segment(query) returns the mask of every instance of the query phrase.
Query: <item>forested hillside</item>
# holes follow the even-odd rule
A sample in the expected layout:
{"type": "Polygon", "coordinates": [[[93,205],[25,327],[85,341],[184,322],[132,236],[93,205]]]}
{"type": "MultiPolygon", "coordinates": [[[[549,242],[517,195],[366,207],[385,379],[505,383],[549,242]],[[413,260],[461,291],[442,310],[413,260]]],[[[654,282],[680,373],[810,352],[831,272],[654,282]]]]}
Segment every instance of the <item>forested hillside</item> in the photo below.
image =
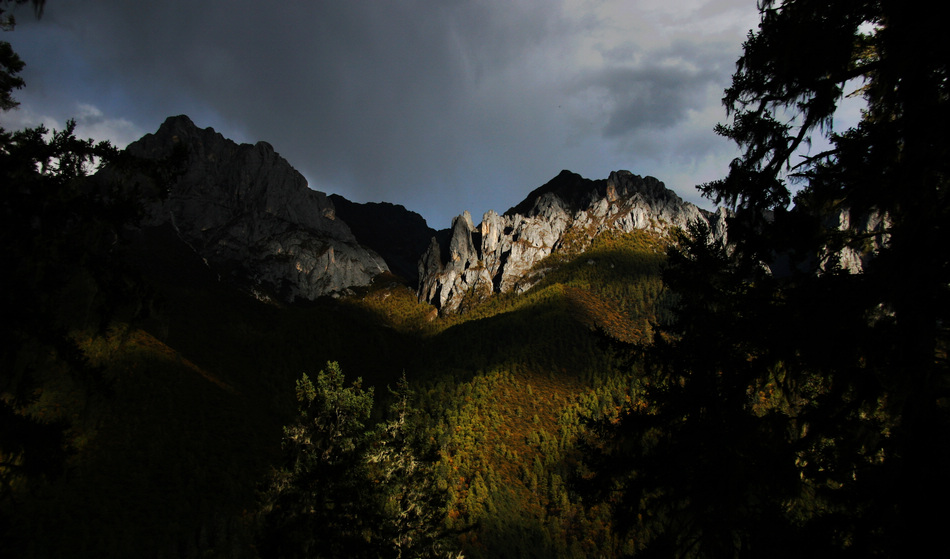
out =
{"type": "MultiPolygon", "coordinates": [[[[220,284],[193,254],[177,251],[166,229],[129,239],[130,280],[142,294],[138,312],[63,331],[44,368],[23,368],[18,378],[31,384],[29,394],[9,402],[9,412],[31,424],[7,433],[27,438],[37,429],[48,429],[56,453],[54,466],[47,448],[21,447],[12,460],[42,460],[43,470],[5,469],[4,542],[23,556],[190,555],[213,551],[224,556],[253,556],[261,543],[259,510],[272,468],[281,465],[281,427],[294,421],[295,382],[305,373],[314,379],[329,361],[338,362],[348,384],[359,376],[374,393],[372,412],[362,427],[369,438],[377,423],[391,420],[389,392],[405,374],[419,418],[412,422],[414,444],[428,458],[430,497],[443,500],[431,512],[429,530],[443,534],[444,550],[461,550],[468,556],[586,556],[596,550],[620,550],[607,507],[587,504],[569,489],[582,461],[574,444],[586,420],[614,416],[630,400],[633,385],[629,341],[646,339],[660,287],[661,242],[645,234],[599,237],[588,254],[554,263],[545,280],[526,295],[499,297],[462,315],[440,319],[396,278],[385,278],[352,297],[294,306],[267,304],[220,284]]],[[[20,326],[7,324],[15,335],[27,336],[20,326]]]]}

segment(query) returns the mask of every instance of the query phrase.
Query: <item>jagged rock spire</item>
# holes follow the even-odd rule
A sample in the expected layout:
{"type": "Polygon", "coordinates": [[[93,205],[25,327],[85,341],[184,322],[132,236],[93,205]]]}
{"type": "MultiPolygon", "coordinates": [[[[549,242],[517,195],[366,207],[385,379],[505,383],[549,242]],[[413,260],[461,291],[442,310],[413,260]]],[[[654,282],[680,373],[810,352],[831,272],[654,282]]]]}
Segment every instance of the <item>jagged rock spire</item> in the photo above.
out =
{"type": "Polygon", "coordinates": [[[580,233],[573,238],[589,240],[602,231],[611,230],[629,232],[637,229],[665,233],[672,227],[686,228],[690,222],[701,221],[709,224],[711,232],[720,238],[725,236],[725,214],[707,212],[683,200],[654,177],[641,177],[626,171],[612,172],[606,180],[588,180],[568,171],[562,171],[558,176],[534,191],[522,202],[500,216],[494,211],[486,212],[479,227],[474,227],[468,211],[454,219],[447,255],[435,238],[421,260],[419,297],[446,312],[455,311],[466,297],[477,297],[501,292],[526,290],[542,276],[531,271],[538,262],[563,246],[567,232],[580,233]]]}

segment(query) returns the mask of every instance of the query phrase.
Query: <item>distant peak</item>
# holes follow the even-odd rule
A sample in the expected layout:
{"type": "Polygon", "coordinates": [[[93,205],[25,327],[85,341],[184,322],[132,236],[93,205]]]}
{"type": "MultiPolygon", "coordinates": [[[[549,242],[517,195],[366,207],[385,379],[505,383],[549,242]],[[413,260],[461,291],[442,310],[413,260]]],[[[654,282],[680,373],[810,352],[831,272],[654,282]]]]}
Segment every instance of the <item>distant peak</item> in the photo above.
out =
{"type": "Polygon", "coordinates": [[[549,193],[554,195],[562,201],[572,207],[581,205],[589,196],[592,191],[603,185],[604,180],[593,180],[587,179],[578,174],[568,170],[562,170],[558,175],[540,187],[531,192],[523,201],[508,210],[505,215],[521,214],[528,215],[542,196],[549,193]]]}
{"type": "Polygon", "coordinates": [[[196,127],[193,121],[186,115],[182,114],[182,115],[171,116],[167,117],[162,126],[176,127],[179,126],[187,126],[196,127]]]}
{"type": "Polygon", "coordinates": [[[202,128],[195,124],[189,116],[185,115],[169,116],[160,126],[154,135],[155,138],[159,139],[163,142],[183,140],[197,140],[202,143],[234,143],[210,127],[202,128]]]}
{"type": "Polygon", "coordinates": [[[555,179],[582,179],[581,175],[580,175],[569,170],[565,169],[560,172],[555,179]]]}
{"type": "Polygon", "coordinates": [[[173,135],[178,134],[183,131],[193,131],[198,129],[194,122],[186,115],[169,116],[160,126],[157,132],[158,135],[173,135]]]}

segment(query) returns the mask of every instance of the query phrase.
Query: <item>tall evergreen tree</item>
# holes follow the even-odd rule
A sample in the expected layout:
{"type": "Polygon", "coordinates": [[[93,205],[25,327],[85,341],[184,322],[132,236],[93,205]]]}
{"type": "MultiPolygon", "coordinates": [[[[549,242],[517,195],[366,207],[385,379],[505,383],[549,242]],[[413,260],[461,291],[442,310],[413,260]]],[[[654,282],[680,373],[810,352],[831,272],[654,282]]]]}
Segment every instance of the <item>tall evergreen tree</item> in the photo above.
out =
{"type": "Polygon", "coordinates": [[[680,297],[676,322],[659,335],[647,358],[654,371],[644,407],[632,410],[618,426],[603,426],[606,488],[620,490],[616,505],[642,549],[685,556],[775,555],[807,552],[900,555],[934,542],[947,515],[937,512],[948,495],[950,436],[946,350],[950,257],[946,242],[950,213],[947,195],[950,50],[937,20],[920,5],[897,1],[762,0],[759,30],[750,34],[724,101],[732,121],[716,129],[743,149],[726,178],[702,186],[705,194],[735,211],[729,225],[730,247],[711,245],[699,231],[673,251],[665,280],[680,297]],[[832,130],[835,111],[851,86],[868,104],[859,125],[839,135],[832,130]],[[824,134],[831,148],[815,156],[799,156],[814,134],[824,134]]]}
{"type": "Polygon", "coordinates": [[[440,489],[435,467],[438,461],[438,451],[428,439],[427,415],[413,405],[414,393],[410,388],[408,381],[403,375],[392,394],[395,400],[391,407],[389,420],[379,426],[375,434],[373,447],[367,456],[373,482],[379,488],[383,505],[383,517],[380,527],[380,535],[384,542],[384,556],[396,558],[415,558],[456,557],[444,527],[447,496],[445,489],[440,489]]]}
{"type": "Polygon", "coordinates": [[[258,548],[263,557],[454,557],[442,528],[445,511],[445,491],[438,488],[433,466],[436,459],[430,445],[422,439],[424,417],[411,404],[412,394],[404,377],[395,391],[390,420],[373,428],[367,425],[373,405],[373,389],[363,390],[360,378],[349,386],[345,386],[343,373],[337,362],[330,362],[312,381],[306,374],[297,382],[296,394],[299,405],[297,421],[284,428],[284,460],[273,473],[263,494],[258,548]]]}
{"type": "Polygon", "coordinates": [[[296,384],[298,420],[284,428],[284,461],[274,473],[264,494],[263,520],[259,548],[263,557],[301,558],[320,557],[375,557],[374,529],[380,524],[382,503],[370,486],[366,457],[371,440],[367,424],[373,405],[373,389],[363,390],[360,379],[346,387],[339,363],[331,362],[312,380],[305,374],[296,384]]]}
{"type": "MultiPolygon", "coordinates": [[[[9,110],[17,106],[18,102],[12,96],[13,90],[22,88],[25,82],[19,75],[25,65],[12,48],[9,42],[0,41],[0,111],[9,110]]],[[[15,20],[10,9],[29,0],[0,0],[0,30],[9,31],[15,27],[15,20]]],[[[42,13],[46,0],[32,0],[35,12],[38,18],[42,13]]]]}

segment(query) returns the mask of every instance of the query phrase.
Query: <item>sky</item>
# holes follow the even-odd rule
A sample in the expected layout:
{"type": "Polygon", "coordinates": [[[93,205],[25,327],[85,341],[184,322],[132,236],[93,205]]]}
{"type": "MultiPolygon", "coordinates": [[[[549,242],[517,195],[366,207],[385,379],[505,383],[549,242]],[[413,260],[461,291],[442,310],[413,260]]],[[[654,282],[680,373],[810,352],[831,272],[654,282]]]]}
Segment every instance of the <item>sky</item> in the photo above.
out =
{"type": "Polygon", "coordinates": [[[694,186],[723,176],[738,151],[731,142],[714,134],[714,125],[727,119],[721,101],[747,33],[758,25],[755,0],[287,0],[278,3],[238,0],[48,0],[41,20],[26,5],[16,11],[17,28],[0,34],[24,60],[26,87],[14,93],[21,107],[0,115],[0,125],[9,130],[42,124],[61,130],[69,117],[78,121],[77,134],[123,146],[157,129],[166,117],[186,113],[199,127],[211,127],[236,142],[266,141],[308,179],[311,188],[359,202],[392,202],[419,213],[436,229],[450,227],[452,217],[468,209],[476,220],[489,209],[502,213],[565,168],[595,180],[621,169],[658,178],[685,199],[709,208],[694,186]]]}

